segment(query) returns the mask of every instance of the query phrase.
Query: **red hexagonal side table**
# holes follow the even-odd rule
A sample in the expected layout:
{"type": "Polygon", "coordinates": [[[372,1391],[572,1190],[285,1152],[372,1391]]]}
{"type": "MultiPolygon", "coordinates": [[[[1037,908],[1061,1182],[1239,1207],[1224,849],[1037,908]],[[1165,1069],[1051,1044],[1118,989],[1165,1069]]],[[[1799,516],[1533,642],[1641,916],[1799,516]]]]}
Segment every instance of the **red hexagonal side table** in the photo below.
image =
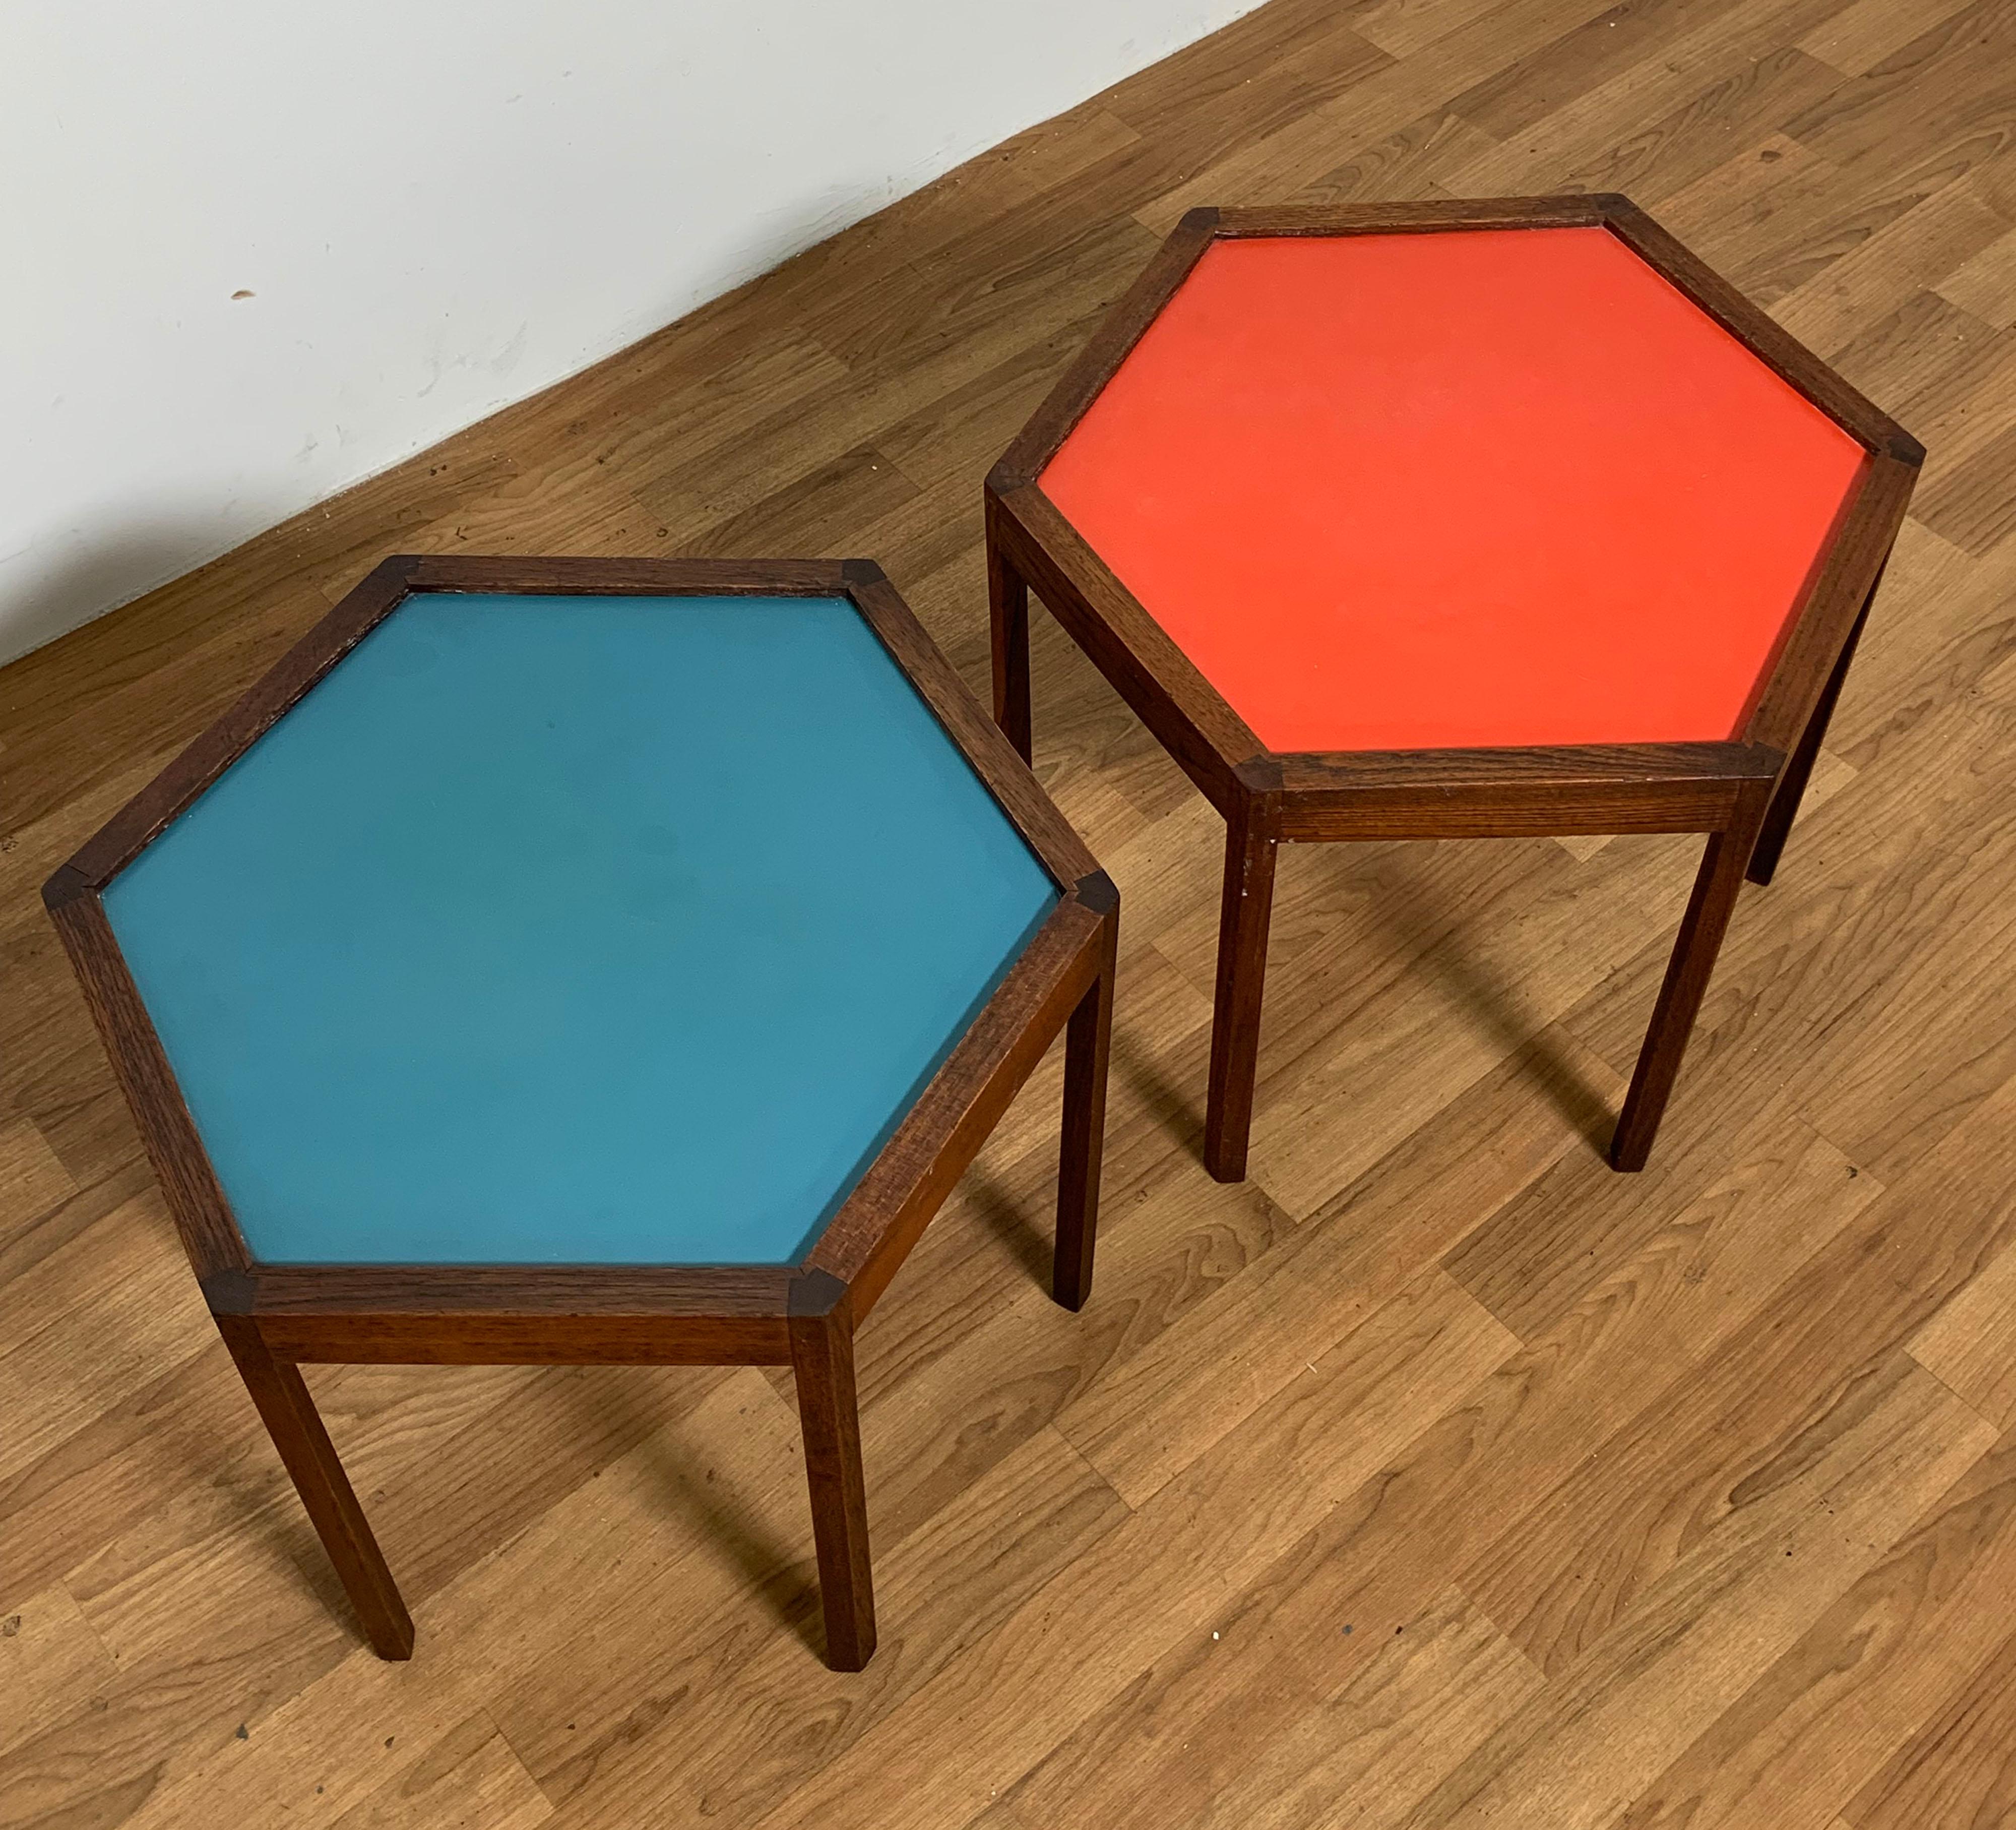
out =
{"type": "Polygon", "coordinates": [[[1610,1152],[1620,1170],[1643,1166],[1743,878],[1770,881],[1924,456],[1921,446],[1622,196],[1600,196],[1332,208],[1191,211],[988,477],[986,499],[996,719],[1026,758],[1031,752],[1027,599],[1032,587],[1228,821],[1205,1156],[1221,1180],[1245,1173],[1276,855],[1280,841],[1700,830],[1710,838],[1610,1152]]]}

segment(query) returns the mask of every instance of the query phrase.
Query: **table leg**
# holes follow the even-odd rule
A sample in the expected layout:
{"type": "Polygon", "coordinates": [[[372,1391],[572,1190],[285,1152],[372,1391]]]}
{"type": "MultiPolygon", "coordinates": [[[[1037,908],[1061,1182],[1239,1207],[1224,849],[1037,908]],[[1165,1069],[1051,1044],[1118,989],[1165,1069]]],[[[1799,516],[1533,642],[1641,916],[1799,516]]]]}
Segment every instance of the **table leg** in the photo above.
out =
{"type": "Polygon", "coordinates": [[[221,1314],[214,1317],[374,1651],[387,1660],[410,1659],[415,1637],[412,1621],[297,1365],[274,1357],[249,1317],[221,1314]]]}
{"type": "Polygon", "coordinates": [[[1246,1173],[1278,840],[1257,802],[1251,802],[1229,820],[1222,892],[1204,1149],[1205,1167],[1220,1182],[1239,1182],[1246,1173]]]}
{"type": "Polygon", "coordinates": [[[1763,886],[1770,883],[1806,787],[1882,577],[1881,567],[1791,758],[1783,770],[1748,866],[1749,880],[1763,886]]]}
{"type": "Polygon", "coordinates": [[[1026,763],[1032,759],[1032,722],[1029,647],[1028,585],[1009,562],[999,542],[989,536],[987,549],[992,633],[994,719],[1026,763]]]}
{"type": "Polygon", "coordinates": [[[803,1275],[793,1288],[789,1327],[812,1508],[825,1626],[827,1663],[837,1671],[862,1670],[876,1647],[876,1632],[864,1481],[861,1461],[851,1317],[841,1281],[816,1270],[803,1275]]]}
{"type": "Polygon", "coordinates": [[[1089,1296],[1093,1269],[1117,950],[1118,898],[1107,886],[1113,899],[1105,912],[1103,958],[1098,977],[1075,1010],[1067,1023],[1057,1218],[1053,1288],[1056,1302],[1075,1312],[1089,1296]]]}
{"type": "Polygon", "coordinates": [[[1733,826],[1710,837],[1611,1146],[1610,1163],[1620,1172],[1641,1170],[1647,1162],[1742,883],[1764,812],[1765,796],[1762,792],[1738,805],[1733,826]]]}

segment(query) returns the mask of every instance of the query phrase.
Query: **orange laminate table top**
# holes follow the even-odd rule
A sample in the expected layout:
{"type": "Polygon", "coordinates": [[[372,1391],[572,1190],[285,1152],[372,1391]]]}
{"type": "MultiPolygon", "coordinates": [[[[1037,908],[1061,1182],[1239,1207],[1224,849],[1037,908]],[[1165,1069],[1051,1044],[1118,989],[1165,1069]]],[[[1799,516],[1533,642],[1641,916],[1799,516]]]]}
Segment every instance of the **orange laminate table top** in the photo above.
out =
{"type": "Polygon", "coordinates": [[[1037,485],[1269,748],[1281,752],[1721,740],[1738,734],[1810,575],[1866,465],[1866,449],[1605,229],[1587,227],[1219,240],[1210,247],[1040,474],[1037,485]]]}

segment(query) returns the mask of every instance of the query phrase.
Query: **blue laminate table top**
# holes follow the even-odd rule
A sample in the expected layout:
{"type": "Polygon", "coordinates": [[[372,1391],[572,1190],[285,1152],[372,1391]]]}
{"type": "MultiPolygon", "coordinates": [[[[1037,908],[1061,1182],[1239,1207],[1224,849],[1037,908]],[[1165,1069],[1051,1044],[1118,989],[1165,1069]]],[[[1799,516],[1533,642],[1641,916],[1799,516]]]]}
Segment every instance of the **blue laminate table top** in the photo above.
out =
{"type": "Polygon", "coordinates": [[[783,1264],[803,1255],[1060,898],[1058,889],[855,607],[844,598],[428,595],[409,597],[106,888],[103,905],[250,1248],[262,1263],[783,1264]]]}

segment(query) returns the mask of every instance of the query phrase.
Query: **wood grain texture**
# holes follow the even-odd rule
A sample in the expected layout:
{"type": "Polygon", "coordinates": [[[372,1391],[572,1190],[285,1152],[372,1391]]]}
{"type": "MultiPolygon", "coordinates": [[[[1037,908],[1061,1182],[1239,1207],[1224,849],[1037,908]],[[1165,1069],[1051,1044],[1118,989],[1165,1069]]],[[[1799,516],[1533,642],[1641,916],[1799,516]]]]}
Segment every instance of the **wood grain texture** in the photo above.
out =
{"type": "Polygon", "coordinates": [[[1841,1815],[1856,1830],[1905,1830],[1906,1826],[1948,1825],[1975,1830],[2007,1821],[2016,1807],[2016,1636],[2011,1636],[1972,1673],[1956,1696],[1851,1800],[1841,1815]]]}
{"type": "Polygon", "coordinates": [[[1994,510],[2016,498],[2016,349],[2003,285],[2016,214],[2009,9],[1989,0],[1279,0],[592,370],[7,669],[0,691],[0,1826],[351,1824],[957,1827],[1624,1825],[1629,1830],[1975,1830],[2011,1813],[2011,1360],[2016,982],[2016,547],[1994,510]],[[1575,856],[1552,840],[1287,848],[1278,869],[1255,1179],[1224,1187],[1200,1163],[1223,825],[1068,638],[1035,619],[1036,769],[1123,894],[1097,1290],[1074,1316],[1046,1288],[1064,1047],[1040,1061],[861,1331],[856,1370],[884,1643],[862,1673],[827,1672],[790,1374],[714,1368],[310,1367],[305,1375],[421,1630],[412,1665],[386,1666],[355,1642],[334,1585],[200,1302],[38,885],[389,553],[873,553],[973,689],[990,674],[981,480],[1185,211],[1603,187],[1604,171],[1925,441],[1931,454],[1773,886],[1738,907],[1658,1155],[1640,1176],[1614,1176],[1597,1155],[1658,986],[1700,841],[1643,834],[1575,856]]]}
{"type": "Polygon", "coordinates": [[[275,1356],[255,1323],[240,1315],[218,1317],[225,1343],[326,1549],[372,1647],[382,1659],[402,1661],[412,1655],[413,1624],[297,1367],[275,1356]]]}
{"type": "Polygon", "coordinates": [[[1281,822],[1281,798],[1270,792],[1252,795],[1228,820],[1221,898],[1211,1068],[1207,1097],[1204,1161],[1208,1171],[1220,1181],[1240,1181],[1246,1171],[1281,822]]]}
{"type": "Polygon", "coordinates": [[[844,1284],[829,1274],[815,1272],[794,1282],[790,1327],[793,1368],[809,1490],[825,1629],[824,1647],[827,1663],[837,1671],[859,1672],[872,1656],[877,1638],[865,1483],[862,1468],[851,1311],[844,1284]]]}

